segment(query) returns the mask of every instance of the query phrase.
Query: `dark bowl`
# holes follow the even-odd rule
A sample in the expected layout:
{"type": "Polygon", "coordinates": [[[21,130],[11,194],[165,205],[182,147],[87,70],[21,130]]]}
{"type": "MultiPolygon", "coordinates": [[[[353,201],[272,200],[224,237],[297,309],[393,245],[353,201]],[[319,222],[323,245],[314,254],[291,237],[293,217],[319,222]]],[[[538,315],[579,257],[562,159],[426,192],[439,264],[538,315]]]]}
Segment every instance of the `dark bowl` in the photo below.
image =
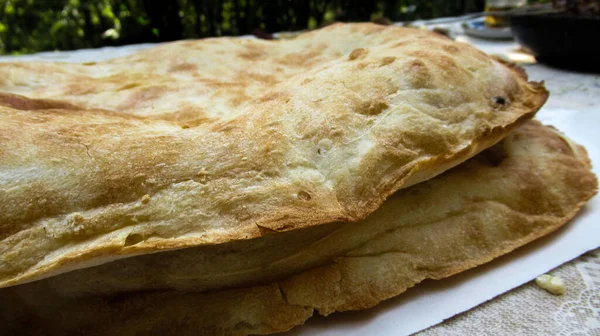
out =
{"type": "Polygon", "coordinates": [[[528,15],[513,16],[510,21],[513,34],[519,43],[534,54],[539,62],[558,67],[585,71],[600,72],[600,48],[599,44],[600,24],[600,17],[580,17],[556,14],[546,15],[528,15]]]}

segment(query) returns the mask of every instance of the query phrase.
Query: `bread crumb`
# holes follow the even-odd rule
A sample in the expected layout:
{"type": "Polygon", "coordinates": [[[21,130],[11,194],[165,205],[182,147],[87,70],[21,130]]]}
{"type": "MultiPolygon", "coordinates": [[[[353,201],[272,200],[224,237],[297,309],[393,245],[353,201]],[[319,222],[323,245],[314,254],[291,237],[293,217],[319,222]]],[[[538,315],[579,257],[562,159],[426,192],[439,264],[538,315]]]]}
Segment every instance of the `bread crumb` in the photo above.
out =
{"type": "Polygon", "coordinates": [[[67,224],[69,228],[69,231],[73,234],[77,234],[84,231],[85,225],[84,227],[85,221],[85,217],[81,214],[77,212],[75,212],[68,216],[66,219],[67,224]]]}
{"type": "Polygon", "coordinates": [[[323,154],[325,152],[329,150],[333,147],[333,141],[329,139],[325,138],[320,140],[317,145],[319,154],[323,154]]]}
{"type": "Polygon", "coordinates": [[[77,213],[73,213],[69,219],[69,222],[75,224],[81,224],[84,222],[85,218],[80,213],[76,212],[77,213]]]}
{"type": "Polygon", "coordinates": [[[142,196],[141,200],[142,204],[148,204],[150,201],[150,197],[147,193],[146,195],[142,196]]]}
{"type": "Polygon", "coordinates": [[[540,287],[555,295],[561,295],[565,293],[565,287],[564,283],[562,279],[558,277],[546,274],[544,274],[536,278],[535,283],[540,287]]]}

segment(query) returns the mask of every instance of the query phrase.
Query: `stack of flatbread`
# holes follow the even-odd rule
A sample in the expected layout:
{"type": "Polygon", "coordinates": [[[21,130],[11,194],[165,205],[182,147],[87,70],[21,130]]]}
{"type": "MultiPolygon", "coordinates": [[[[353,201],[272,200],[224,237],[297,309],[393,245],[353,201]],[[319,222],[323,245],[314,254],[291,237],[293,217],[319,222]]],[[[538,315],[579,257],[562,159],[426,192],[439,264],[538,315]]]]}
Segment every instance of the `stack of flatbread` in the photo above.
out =
{"type": "Polygon", "coordinates": [[[426,31],[368,24],[337,24],[287,40],[223,38],[175,42],[105,62],[76,64],[27,62],[0,64],[0,321],[6,334],[83,335],[201,334],[214,335],[264,334],[290,330],[314,315],[369,308],[427,279],[440,279],[484,263],[565,225],[595,193],[598,185],[585,150],[554,129],[531,119],[549,96],[542,83],[528,82],[524,71],[498,61],[472,47],[426,31]]]}

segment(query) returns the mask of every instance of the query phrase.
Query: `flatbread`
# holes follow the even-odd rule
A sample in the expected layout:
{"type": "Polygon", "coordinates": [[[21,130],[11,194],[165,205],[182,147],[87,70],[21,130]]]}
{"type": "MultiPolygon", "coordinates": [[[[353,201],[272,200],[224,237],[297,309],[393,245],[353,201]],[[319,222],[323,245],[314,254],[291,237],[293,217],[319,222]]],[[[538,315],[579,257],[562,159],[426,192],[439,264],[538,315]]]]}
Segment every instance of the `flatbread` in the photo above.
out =
{"type": "MultiPolygon", "coordinates": [[[[160,290],[145,292],[129,291],[107,295],[102,288],[113,287],[115,282],[137,282],[137,288],[154,289],[151,284],[165,280],[160,273],[175,281],[183,276],[182,270],[163,268],[166,260],[155,254],[154,265],[149,260],[153,255],[130,258],[127,265],[124,260],[0,290],[0,322],[16,333],[59,335],[74,333],[90,335],[120,334],[235,335],[272,333],[287,330],[302,323],[316,311],[324,315],[339,311],[369,308],[386,299],[397,295],[425,279],[440,279],[479,265],[553,231],[567,223],[597,190],[597,182],[585,150],[550,127],[531,121],[488,150],[435,178],[395,193],[381,207],[365,220],[355,223],[338,223],[287,232],[279,247],[264,242],[269,236],[255,239],[254,245],[277,257],[261,267],[264,273],[269,273],[278,262],[294,263],[298,260],[314,259],[315,253],[326,256],[319,264],[281,280],[244,288],[228,289],[210,293],[160,290]],[[295,251],[284,250],[287,243],[301,241],[295,251]],[[145,271],[136,268],[135,259],[145,259],[145,271]],[[144,277],[152,278],[146,283],[142,282],[144,277]],[[93,270],[104,269],[104,275],[93,270]]],[[[239,241],[223,244],[232,256],[252,261],[260,252],[248,250],[239,241]]],[[[199,256],[195,259],[199,264],[211,262],[199,256]]],[[[197,278],[201,281],[204,274],[192,269],[197,278]]]]}
{"type": "Polygon", "coordinates": [[[0,64],[0,127],[0,287],[11,286],[131,256],[199,246],[209,246],[334,222],[359,221],[375,210],[393,192],[432,177],[460,163],[493,144],[534,115],[549,95],[541,83],[527,82],[524,72],[492,59],[476,49],[427,31],[365,24],[339,24],[286,41],[265,41],[230,38],[172,43],[120,59],[94,64],[16,63],[0,64]]]}
{"type": "MultiPolygon", "coordinates": [[[[386,27],[367,23],[357,24],[340,24],[302,34],[292,40],[265,40],[238,38],[214,38],[175,42],[137,52],[132,55],[102,62],[91,62],[82,64],[47,62],[0,63],[0,91],[38,99],[65,100],[80,107],[105,109],[139,117],[173,121],[185,127],[232,118],[245,113],[244,105],[270,93],[282,93],[273,87],[295,80],[303,84],[290,94],[307,105],[302,108],[322,109],[328,103],[344,100],[357,111],[374,115],[391,91],[396,91],[407,104],[432,115],[450,121],[455,115],[439,108],[451,108],[463,103],[465,98],[482,100],[474,103],[480,111],[498,107],[491,103],[496,96],[504,97],[511,105],[516,100],[512,95],[520,96],[523,83],[484,53],[469,45],[454,42],[444,36],[421,30],[396,27],[386,27]],[[412,97],[416,90],[427,91],[428,97],[412,97]],[[340,97],[335,97],[340,90],[356,92],[347,92],[340,97]],[[341,70],[340,75],[329,76],[341,70]]],[[[331,105],[330,109],[340,109],[338,103],[331,105]]]]}

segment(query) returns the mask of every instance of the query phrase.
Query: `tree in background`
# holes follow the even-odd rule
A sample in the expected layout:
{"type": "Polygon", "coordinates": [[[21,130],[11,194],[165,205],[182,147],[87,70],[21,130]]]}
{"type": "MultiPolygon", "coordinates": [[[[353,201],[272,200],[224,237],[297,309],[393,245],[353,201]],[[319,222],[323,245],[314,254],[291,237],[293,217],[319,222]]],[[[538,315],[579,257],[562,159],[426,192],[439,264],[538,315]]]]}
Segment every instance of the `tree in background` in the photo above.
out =
{"type": "Polygon", "coordinates": [[[170,1],[148,0],[0,0],[0,53],[27,53],[45,50],[65,50],[137,43],[170,41],[186,38],[250,34],[258,29],[266,32],[291,31],[315,28],[334,21],[354,22],[359,21],[369,21],[379,17],[385,17],[393,21],[401,21],[458,15],[483,9],[483,0],[331,0],[177,0],[170,1]]]}

